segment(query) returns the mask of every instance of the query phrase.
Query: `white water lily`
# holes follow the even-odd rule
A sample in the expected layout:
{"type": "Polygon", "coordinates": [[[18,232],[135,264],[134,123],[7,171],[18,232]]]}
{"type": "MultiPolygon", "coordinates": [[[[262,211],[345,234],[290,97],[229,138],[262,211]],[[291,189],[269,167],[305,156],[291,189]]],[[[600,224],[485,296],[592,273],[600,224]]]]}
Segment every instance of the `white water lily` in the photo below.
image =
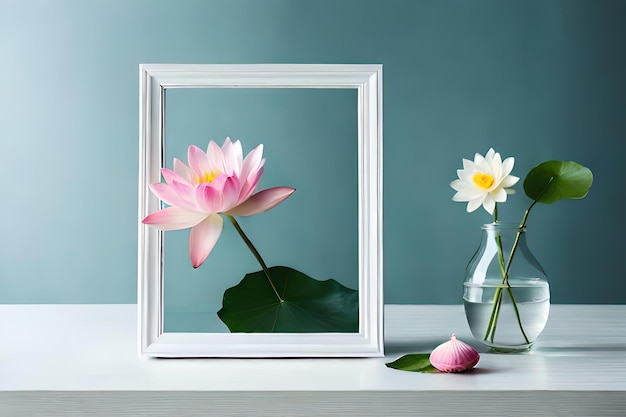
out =
{"type": "MultiPolygon", "coordinates": [[[[485,316],[486,330],[480,329],[478,335],[484,334],[481,341],[490,346],[495,346],[496,329],[500,312],[504,309],[503,305],[508,304],[512,306],[518,326],[525,343],[510,348],[530,348],[536,334],[529,338],[524,329],[521,316],[513,294],[519,288],[519,284],[514,285],[508,280],[511,276],[511,268],[519,243],[524,241],[519,238],[526,227],[529,214],[532,208],[538,203],[550,204],[563,199],[575,199],[584,197],[588,193],[593,181],[592,172],[587,168],[573,161],[548,160],[532,168],[523,181],[525,195],[533,201],[524,213],[511,248],[505,252],[502,242],[502,236],[500,232],[495,233],[495,242],[483,241],[488,245],[496,244],[497,256],[480,258],[481,267],[480,282],[485,283],[487,275],[498,274],[493,278],[498,279],[501,274],[501,280],[494,292],[491,311],[485,316]],[[497,261],[497,267],[488,269],[487,264],[491,264],[493,258],[497,261]]],[[[473,162],[463,158],[463,169],[457,170],[458,179],[451,182],[450,186],[457,191],[452,201],[467,202],[467,212],[472,212],[482,205],[488,213],[493,214],[493,223],[484,225],[483,230],[498,224],[498,204],[507,201],[507,194],[513,194],[514,190],[510,188],[518,182],[519,178],[511,175],[515,160],[512,156],[503,161],[500,155],[491,148],[484,157],[476,152],[473,162]]],[[[474,265],[476,254],[470,264],[474,265]]],[[[469,265],[468,272],[473,267],[469,265]]]]}
{"type": "Polygon", "coordinates": [[[503,162],[499,153],[490,148],[485,157],[476,152],[473,162],[463,158],[463,169],[457,170],[458,179],[451,182],[450,186],[457,191],[452,200],[459,202],[467,202],[467,212],[472,212],[482,205],[489,214],[493,214],[496,204],[505,202],[508,194],[512,194],[516,191],[510,188],[518,182],[520,178],[510,174],[514,165],[514,157],[508,157],[503,162]]]}

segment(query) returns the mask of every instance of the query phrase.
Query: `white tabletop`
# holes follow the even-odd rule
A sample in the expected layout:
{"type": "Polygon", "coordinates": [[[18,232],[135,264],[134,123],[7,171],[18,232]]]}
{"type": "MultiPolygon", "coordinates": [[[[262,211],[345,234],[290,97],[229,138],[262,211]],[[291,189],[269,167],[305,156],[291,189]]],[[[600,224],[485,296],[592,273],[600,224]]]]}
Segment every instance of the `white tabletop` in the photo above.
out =
{"type": "Polygon", "coordinates": [[[450,416],[459,415],[514,416],[626,416],[626,306],[606,305],[553,305],[546,329],[530,354],[491,354],[470,336],[462,306],[385,306],[385,358],[345,359],[162,359],[138,357],[136,305],[0,305],[0,416],[42,415],[81,415],[188,416],[195,415],[287,416],[328,415],[450,416]],[[398,371],[384,365],[406,353],[428,352],[452,334],[476,347],[482,354],[476,370],[462,374],[426,374],[398,371]]]}

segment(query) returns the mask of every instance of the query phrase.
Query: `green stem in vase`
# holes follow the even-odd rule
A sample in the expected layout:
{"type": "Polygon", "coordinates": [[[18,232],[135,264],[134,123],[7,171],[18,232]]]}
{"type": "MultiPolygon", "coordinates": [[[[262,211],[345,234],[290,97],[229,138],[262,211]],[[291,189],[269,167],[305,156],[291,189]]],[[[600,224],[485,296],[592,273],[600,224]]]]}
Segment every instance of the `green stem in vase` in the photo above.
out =
{"type": "Polygon", "coordinates": [[[497,324],[501,307],[502,296],[502,292],[501,287],[498,287],[494,296],[494,302],[490,322],[490,326],[486,335],[484,339],[487,340],[488,336],[491,342],[494,341],[497,324]]]}
{"type": "Polygon", "coordinates": [[[507,290],[511,299],[512,305],[514,309],[516,315],[520,330],[527,344],[531,343],[529,339],[526,334],[522,325],[520,314],[513,293],[512,289],[508,282],[507,283],[507,290]]]}
{"type": "MultiPolygon", "coordinates": [[[[494,294],[492,310],[489,321],[484,338],[482,339],[487,340],[491,337],[492,343],[495,335],[495,330],[499,313],[502,294],[501,293],[501,287],[497,287],[494,294]]],[[[498,252],[498,257],[501,274],[505,277],[505,271],[501,237],[498,233],[496,236],[496,241],[498,252]]],[[[493,223],[498,224],[498,205],[496,202],[493,213],[493,223]]]]}
{"type": "MultiPolygon", "coordinates": [[[[490,336],[490,340],[493,342],[495,335],[495,329],[497,324],[500,308],[502,296],[502,289],[499,285],[494,293],[493,306],[490,318],[484,338],[486,341],[490,336]]],[[[503,277],[506,275],[505,270],[503,253],[502,246],[501,237],[499,234],[495,236],[498,252],[498,257],[501,273],[503,277]]],[[[497,224],[497,204],[494,210],[494,224],[497,224]]]]}
{"type": "MultiPolygon", "coordinates": [[[[522,230],[526,225],[527,219],[530,211],[538,201],[535,200],[526,211],[524,215],[515,238],[507,264],[504,264],[504,259],[501,236],[496,234],[496,241],[498,252],[499,265],[502,276],[502,283],[497,288],[494,294],[493,306],[492,311],[485,335],[483,340],[489,340],[493,342],[495,337],[495,333],[501,308],[504,287],[506,288],[511,300],[512,304],[520,330],[527,344],[531,343],[524,330],[519,311],[512,289],[508,280],[510,268],[521,236],[522,230]]],[[[497,224],[498,218],[497,203],[494,212],[494,224],[497,224]]]]}
{"type": "MultiPolygon", "coordinates": [[[[528,217],[531,210],[548,189],[550,185],[554,180],[554,177],[551,177],[537,197],[530,205],[523,215],[522,221],[519,226],[511,251],[503,276],[503,285],[506,285],[519,326],[521,332],[527,344],[531,344],[523,328],[519,311],[514,297],[513,292],[508,280],[510,270],[521,236],[522,231],[526,226],[528,217]]],[[[495,323],[497,323],[497,316],[499,313],[500,308],[499,305],[493,327],[492,336],[492,342],[495,332],[495,323]]],[[[502,251],[501,240],[498,244],[498,249],[500,253],[502,251]]],[[[501,304],[502,295],[500,295],[498,304],[501,304]]],[[[500,258],[501,268],[502,269],[502,258],[500,258]]],[[[492,322],[491,320],[488,326],[491,326],[492,322]]],[[[501,293],[502,289],[497,288],[501,293]]],[[[494,210],[497,216],[497,211],[494,210]]]]}
{"type": "Polygon", "coordinates": [[[267,266],[259,253],[250,240],[244,232],[234,217],[230,215],[225,215],[231,222],[257,260],[261,266],[271,287],[276,295],[280,302],[285,302],[279,294],[270,276],[269,270],[267,266]]]}

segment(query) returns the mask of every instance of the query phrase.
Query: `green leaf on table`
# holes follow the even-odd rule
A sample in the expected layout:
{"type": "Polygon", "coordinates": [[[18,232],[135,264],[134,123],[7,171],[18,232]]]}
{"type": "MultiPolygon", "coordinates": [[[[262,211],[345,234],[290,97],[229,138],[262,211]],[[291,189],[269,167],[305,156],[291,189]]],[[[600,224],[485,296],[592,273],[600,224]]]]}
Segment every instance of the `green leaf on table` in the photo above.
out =
{"type": "Polygon", "coordinates": [[[554,160],[544,162],[535,167],[529,172],[524,181],[523,185],[525,192],[528,197],[541,203],[550,204],[563,199],[575,199],[582,198],[588,193],[593,181],[593,176],[591,170],[573,161],[558,161],[554,160]]]}
{"type": "Polygon", "coordinates": [[[289,267],[277,266],[268,268],[269,274],[276,289],[282,300],[278,298],[263,270],[247,274],[239,284],[226,290],[223,297],[223,308],[217,312],[219,317],[228,327],[231,332],[284,333],[329,332],[348,332],[355,333],[359,331],[358,314],[358,292],[342,285],[333,279],[319,281],[289,267]]]}
{"type": "Polygon", "coordinates": [[[429,358],[430,354],[426,353],[421,354],[408,354],[401,357],[395,361],[386,364],[387,367],[400,370],[414,372],[432,373],[439,372],[430,362],[429,358]]]}

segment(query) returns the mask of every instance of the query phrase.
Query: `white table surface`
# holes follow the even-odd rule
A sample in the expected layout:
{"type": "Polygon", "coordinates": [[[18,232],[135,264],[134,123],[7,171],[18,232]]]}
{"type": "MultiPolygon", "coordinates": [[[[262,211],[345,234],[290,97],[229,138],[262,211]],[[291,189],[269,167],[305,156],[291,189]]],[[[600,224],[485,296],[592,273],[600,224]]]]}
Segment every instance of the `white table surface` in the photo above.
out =
{"type": "Polygon", "coordinates": [[[462,306],[385,306],[385,357],[358,359],[162,359],[139,357],[137,345],[137,305],[0,305],[0,416],[47,416],[51,415],[102,416],[302,416],[325,415],[352,416],[555,416],[626,416],[626,305],[553,305],[547,328],[529,354],[491,354],[471,337],[462,306]],[[476,370],[461,374],[427,374],[397,371],[384,365],[407,353],[428,352],[454,333],[462,340],[475,346],[482,355],[476,370]]]}

